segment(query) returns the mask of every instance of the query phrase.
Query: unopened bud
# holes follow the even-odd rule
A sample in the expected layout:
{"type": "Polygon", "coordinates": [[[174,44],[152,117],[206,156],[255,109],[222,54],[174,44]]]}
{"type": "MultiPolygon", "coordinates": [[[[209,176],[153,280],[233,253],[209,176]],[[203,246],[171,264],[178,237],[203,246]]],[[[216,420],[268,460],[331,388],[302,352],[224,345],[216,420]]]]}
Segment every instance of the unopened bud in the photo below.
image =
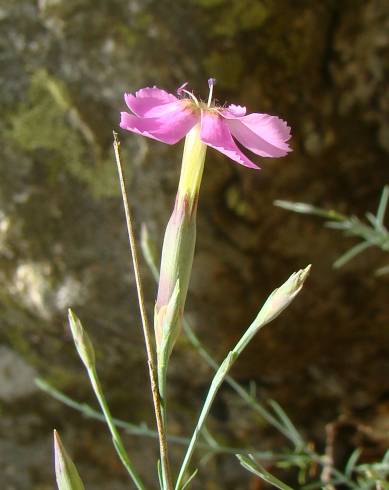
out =
{"type": "Polygon", "coordinates": [[[179,333],[182,315],[184,311],[186,298],[191,274],[196,238],[196,212],[201,181],[203,172],[206,150],[206,146],[200,139],[201,127],[197,123],[186,136],[179,183],[174,209],[168,223],[165,233],[161,257],[161,263],[157,298],[155,308],[154,323],[157,348],[158,352],[164,352],[161,358],[166,363],[179,333]]]}
{"type": "Polygon", "coordinates": [[[84,490],[84,485],[73,462],[67,453],[57,432],[58,431],[54,431],[54,445],[55,465],[55,469],[57,485],[59,490],[84,490]]]}
{"type": "Polygon", "coordinates": [[[191,273],[196,237],[196,212],[190,213],[189,202],[187,196],[182,199],[177,195],[175,206],[166,229],[162,251],[161,264],[159,279],[157,300],[156,300],[154,321],[156,340],[158,351],[163,338],[168,333],[170,337],[176,339],[177,328],[168,324],[165,320],[166,311],[168,307],[174,304],[178,314],[182,316],[184,309],[191,273]],[[174,291],[179,281],[179,290],[178,297],[174,299],[174,291]],[[163,331],[167,327],[168,332],[163,331]]]}
{"type": "Polygon", "coordinates": [[[91,341],[88,335],[84,329],[78,317],[74,313],[70,308],[68,314],[69,322],[72,334],[75,344],[78,353],[82,361],[85,365],[87,369],[93,368],[95,365],[95,354],[93,346],[91,341]]]}
{"type": "Polygon", "coordinates": [[[301,290],[311,268],[309,264],[306,268],[292,274],[284,284],[272,292],[259,313],[258,318],[262,325],[266,324],[270,322],[280,315],[280,314],[293,300],[301,290]]]}

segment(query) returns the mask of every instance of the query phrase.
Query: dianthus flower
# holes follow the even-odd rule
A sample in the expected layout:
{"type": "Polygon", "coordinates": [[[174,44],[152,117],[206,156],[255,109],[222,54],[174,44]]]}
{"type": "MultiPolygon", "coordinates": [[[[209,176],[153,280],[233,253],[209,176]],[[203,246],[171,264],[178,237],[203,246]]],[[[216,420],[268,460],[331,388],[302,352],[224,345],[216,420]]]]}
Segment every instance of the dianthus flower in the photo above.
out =
{"type": "Polygon", "coordinates": [[[246,114],[246,108],[238,105],[229,105],[225,107],[216,105],[212,99],[213,88],[215,80],[211,78],[208,82],[210,90],[207,103],[198,100],[192,93],[185,89],[186,83],[177,90],[178,97],[156,87],[139,89],[135,94],[125,94],[125,101],[132,114],[122,111],[120,126],[125,129],[168,144],[175,144],[188,134],[194,126],[200,125],[200,140],[205,144],[219,151],[238,163],[247,167],[258,169],[259,167],[246,156],[238,147],[235,140],[252,152],[262,157],[283,157],[291,150],[287,142],[291,138],[290,128],[285,121],[275,116],[259,113],[246,114]]]}
{"type": "Polygon", "coordinates": [[[196,240],[196,216],[199,193],[202,178],[207,147],[212,147],[245,167],[260,168],[242,152],[235,141],[261,157],[283,157],[291,150],[287,143],[290,138],[290,129],[286,122],[275,116],[257,113],[246,115],[246,107],[231,105],[224,107],[216,105],[212,99],[215,80],[211,78],[208,82],[209,88],[209,95],[207,103],[200,101],[185,88],[186,83],[177,90],[178,97],[156,87],[142,89],[133,94],[125,94],[125,101],[132,113],[122,112],[120,126],[125,129],[168,144],[174,144],[185,137],[180,176],[174,208],[166,228],[162,250],[159,282],[154,314],[154,324],[157,352],[159,391],[164,399],[167,364],[175,342],[180,332],[192,267],[196,240]]]}

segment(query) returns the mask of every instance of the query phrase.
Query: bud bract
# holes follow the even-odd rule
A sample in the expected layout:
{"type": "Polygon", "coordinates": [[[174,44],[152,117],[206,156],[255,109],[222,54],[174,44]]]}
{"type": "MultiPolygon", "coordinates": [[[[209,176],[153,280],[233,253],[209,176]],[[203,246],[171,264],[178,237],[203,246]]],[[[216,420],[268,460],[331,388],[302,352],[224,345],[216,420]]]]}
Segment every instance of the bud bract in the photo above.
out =
{"type": "Polygon", "coordinates": [[[57,432],[58,431],[54,431],[54,444],[55,466],[56,479],[58,488],[58,490],[85,490],[83,483],[73,462],[67,453],[57,432]]]}
{"type": "Polygon", "coordinates": [[[81,359],[85,365],[87,369],[92,369],[95,365],[95,354],[93,346],[91,341],[88,335],[84,329],[78,317],[74,313],[70,308],[68,314],[69,322],[72,334],[75,344],[76,348],[81,359]]]}

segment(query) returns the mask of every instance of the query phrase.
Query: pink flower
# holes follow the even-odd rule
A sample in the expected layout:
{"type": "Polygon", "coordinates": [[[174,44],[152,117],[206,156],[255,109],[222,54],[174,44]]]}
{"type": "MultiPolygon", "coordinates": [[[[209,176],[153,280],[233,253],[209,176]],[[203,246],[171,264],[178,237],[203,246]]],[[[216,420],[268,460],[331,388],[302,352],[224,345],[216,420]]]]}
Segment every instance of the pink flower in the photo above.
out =
{"type": "Polygon", "coordinates": [[[249,167],[259,169],[238,147],[235,140],[252,152],[263,157],[281,157],[286,155],[291,149],[287,143],[291,136],[290,129],[286,122],[277,117],[266,114],[254,113],[246,115],[246,108],[238,105],[230,105],[226,107],[217,106],[212,101],[212,93],[215,80],[211,78],[208,82],[210,89],[208,103],[200,101],[190,92],[185,89],[186,83],[177,90],[178,97],[156,87],[141,89],[134,94],[125,94],[125,101],[132,113],[122,112],[120,126],[125,129],[168,144],[174,144],[181,140],[196,124],[201,124],[200,138],[203,143],[219,151],[240,164],[249,167]]]}

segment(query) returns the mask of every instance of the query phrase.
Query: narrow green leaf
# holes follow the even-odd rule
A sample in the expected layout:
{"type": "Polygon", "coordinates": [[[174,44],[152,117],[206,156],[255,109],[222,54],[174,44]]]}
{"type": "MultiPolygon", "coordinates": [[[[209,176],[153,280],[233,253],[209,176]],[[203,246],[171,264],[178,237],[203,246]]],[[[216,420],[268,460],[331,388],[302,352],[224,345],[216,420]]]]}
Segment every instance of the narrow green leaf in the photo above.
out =
{"type": "Polygon", "coordinates": [[[182,488],[182,490],[186,489],[197,474],[198,473],[198,469],[195,469],[195,470],[192,474],[184,484],[182,488]]]}
{"type": "Polygon", "coordinates": [[[162,490],[164,490],[163,478],[162,471],[161,461],[162,460],[158,459],[157,464],[157,471],[160,488],[162,490]]]}
{"type": "Polygon", "coordinates": [[[294,425],[291,420],[281,406],[274,400],[270,400],[268,402],[278,416],[284,426],[288,431],[291,437],[295,444],[298,448],[302,448],[304,445],[303,439],[297,429],[294,425]]]}
{"type": "Polygon", "coordinates": [[[376,216],[369,212],[368,211],[365,215],[368,222],[375,228],[376,228],[380,229],[380,225],[378,221],[376,216]]]}
{"type": "Polygon", "coordinates": [[[354,470],[357,462],[360,457],[362,451],[359,447],[353,451],[353,452],[349,458],[346,465],[345,469],[345,473],[346,477],[350,478],[351,477],[354,470]]]}
{"type": "MultiPolygon", "coordinates": [[[[303,486],[301,490],[314,490],[318,489],[325,490],[324,483],[320,480],[313,482],[303,486]]],[[[335,486],[340,483],[345,483],[344,480],[331,479],[331,480],[327,482],[327,485],[331,485],[335,486]]],[[[350,487],[348,484],[348,488],[352,488],[354,487],[350,487]]],[[[358,490],[362,490],[362,489],[358,487],[358,490]]]]}
{"type": "Polygon", "coordinates": [[[281,490],[293,490],[291,487],[284,483],[269,472],[257,462],[252,458],[244,456],[237,454],[236,456],[243,467],[249,471],[256,475],[268,483],[281,490]]]}
{"type": "Polygon", "coordinates": [[[349,261],[368,248],[374,245],[368,242],[361,242],[353,247],[335,261],[333,265],[334,268],[339,268],[346,264],[349,261]]]}
{"type": "Polygon", "coordinates": [[[389,450],[387,450],[384,455],[383,460],[382,458],[382,463],[387,464],[389,465],[389,450]]]}
{"type": "Polygon", "coordinates": [[[227,373],[228,372],[235,361],[238,355],[238,353],[234,351],[230,351],[220,366],[213,379],[211,384],[210,391],[212,391],[216,389],[221,385],[227,373]]]}
{"type": "Polygon", "coordinates": [[[376,217],[378,226],[383,227],[385,215],[389,198],[389,185],[385,185],[383,189],[380,200],[378,208],[376,217]]]}
{"type": "Polygon", "coordinates": [[[275,200],[273,204],[278,207],[301,214],[305,214],[322,217],[329,219],[340,220],[347,218],[334,210],[329,210],[317,207],[307,203],[300,202],[296,202],[284,200],[275,200]]]}

